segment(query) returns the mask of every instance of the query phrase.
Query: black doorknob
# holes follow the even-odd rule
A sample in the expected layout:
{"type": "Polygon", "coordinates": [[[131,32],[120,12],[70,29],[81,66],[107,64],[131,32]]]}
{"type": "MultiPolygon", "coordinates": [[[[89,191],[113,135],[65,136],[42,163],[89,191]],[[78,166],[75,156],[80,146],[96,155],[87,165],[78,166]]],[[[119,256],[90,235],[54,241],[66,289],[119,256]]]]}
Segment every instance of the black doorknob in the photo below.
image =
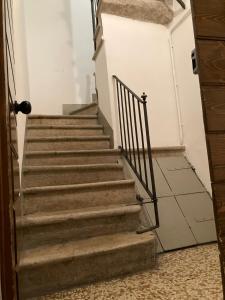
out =
{"type": "Polygon", "coordinates": [[[14,103],[14,105],[13,109],[16,114],[18,114],[18,112],[22,112],[24,114],[30,114],[32,109],[31,103],[28,101],[24,101],[20,103],[19,104],[16,100],[14,103]]]}

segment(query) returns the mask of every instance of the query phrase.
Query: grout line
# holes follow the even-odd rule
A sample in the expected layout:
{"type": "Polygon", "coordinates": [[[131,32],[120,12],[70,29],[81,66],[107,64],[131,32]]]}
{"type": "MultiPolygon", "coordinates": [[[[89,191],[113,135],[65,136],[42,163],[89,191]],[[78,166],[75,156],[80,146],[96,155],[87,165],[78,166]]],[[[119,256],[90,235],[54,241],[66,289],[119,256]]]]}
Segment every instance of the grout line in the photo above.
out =
{"type": "Polygon", "coordinates": [[[199,244],[195,235],[190,224],[189,223],[186,216],[185,215],[178,201],[176,196],[174,196],[175,199],[177,203],[178,207],[179,207],[182,214],[190,230],[193,235],[194,238],[196,242],[196,244],[199,244]]]}
{"type": "Polygon", "coordinates": [[[155,160],[163,176],[171,191],[173,194],[173,191],[163,171],[163,170],[160,165],[157,158],[155,160]]]}
{"type": "MultiPolygon", "coordinates": [[[[189,228],[196,242],[196,244],[198,244],[197,240],[191,228],[190,224],[189,224],[187,219],[182,210],[177,200],[177,195],[173,195],[174,198],[183,216],[185,221],[189,228]]],[[[168,185],[171,190],[172,193],[173,191],[163,171],[161,167],[160,166],[159,162],[157,160],[156,158],[156,160],[161,171],[168,185]]]]}

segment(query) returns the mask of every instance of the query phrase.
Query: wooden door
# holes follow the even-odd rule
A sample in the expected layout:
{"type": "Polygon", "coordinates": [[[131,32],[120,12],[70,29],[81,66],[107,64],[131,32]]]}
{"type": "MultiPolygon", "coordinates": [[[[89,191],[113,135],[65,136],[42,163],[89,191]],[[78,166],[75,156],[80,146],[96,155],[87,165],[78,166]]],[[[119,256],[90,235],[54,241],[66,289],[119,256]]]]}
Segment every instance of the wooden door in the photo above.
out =
{"type": "Polygon", "coordinates": [[[3,300],[7,300],[18,299],[17,292],[17,285],[16,266],[17,262],[16,239],[15,221],[16,215],[15,207],[19,197],[19,172],[18,163],[17,140],[16,124],[15,103],[14,104],[16,90],[15,85],[14,67],[15,63],[14,58],[13,33],[12,0],[0,0],[0,270],[2,297],[3,300]]]}
{"type": "Polygon", "coordinates": [[[199,77],[201,89],[203,111],[204,115],[205,130],[207,142],[208,152],[213,193],[214,208],[218,239],[220,253],[223,287],[225,287],[225,198],[225,0],[191,0],[195,36],[199,77]]]}

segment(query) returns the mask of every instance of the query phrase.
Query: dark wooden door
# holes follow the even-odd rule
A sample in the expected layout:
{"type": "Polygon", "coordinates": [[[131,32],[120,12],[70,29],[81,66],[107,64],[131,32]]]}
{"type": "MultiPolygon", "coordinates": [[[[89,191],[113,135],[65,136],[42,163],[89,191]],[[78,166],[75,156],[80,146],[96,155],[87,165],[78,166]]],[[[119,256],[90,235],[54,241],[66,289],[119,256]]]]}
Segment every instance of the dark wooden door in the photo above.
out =
{"type": "Polygon", "coordinates": [[[7,300],[18,299],[17,294],[17,285],[16,266],[17,262],[16,239],[15,221],[16,213],[15,208],[19,193],[19,179],[18,156],[17,147],[16,116],[14,110],[14,103],[16,90],[15,85],[14,67],[15,63],[14,58],[13,35],[13,27],[12,0],[0,0],[0,167],[0,252],[0,270],[2,297],[3,300],[7,300]]]}
{"type": "Polygon", "coordinates": [[[223,285],[225,288],[225,198],[225,0],[191,0],[196,46],[198,65],[198,70],[201,89],[203,111],[210,167],[212,185],[215,216],[220,254],[223,285]]]}

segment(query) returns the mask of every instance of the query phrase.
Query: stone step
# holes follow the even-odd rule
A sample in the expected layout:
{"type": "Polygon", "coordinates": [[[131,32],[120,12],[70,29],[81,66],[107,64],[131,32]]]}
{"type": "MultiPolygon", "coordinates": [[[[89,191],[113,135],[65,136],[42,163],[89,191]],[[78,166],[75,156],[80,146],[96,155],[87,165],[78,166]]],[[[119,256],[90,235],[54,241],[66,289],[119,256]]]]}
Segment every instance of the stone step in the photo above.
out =
{"type": "Polygon", "coordinates": [[[65,137],[61,136],[63,137],[52,137],[28,138],[27,141],[26,151],[52,151],[83,150],[106,149],[110,149],[110,138],[109,136],[105,136],[79,137],[65,137]]]}
{"type": "Polygon", "coordinates": [[[28,126],[27,127],[27,136],[28,138],[37,137],[43,137],[50,136],[48,137],[67,136],[92,136],[103,135],[103,126],[99,125],[79,126],[81,125],[30,125],[28,126]]]}
{"type": "Polygon", "coordinates": [[[132,180],[122,180],[116,181],[81,184],[72,185],[54,186],[46,187],[30,188],[23,190],[23,210],[24,214],[32,214],[44,212],[51,212],[67,210],[68,208],[72,210],[79,209],[111,205],[129,205],[136,204],[136,197],[135,182],[132,180]]]}
{"type": "Polygon", "coordinates": [[[78,241],[73,241],[63,244],[49,246],[45,246],[22,252],[21,258],[18,268],[20,292],[21,299],[26,299],[41,296],[45,294],[68,288],[73,288],[78,285],[94,282],[98,280],[103,280],[153,267],[156,263],[155,255],[156,253],[156,240],[153,234],[149,233],[141,235],[134,233],[122,233],[118,234],[96,237],[78,241]]]}
{"type": "Polygon", "coordinates": [[[85,106],[71,112],[70,115],[97,115],[98,111],[98,105],[96,103],[92,103],[90,104],[89,104],[85,106]]]}
{"type": "Polygon", "coordinates": [[[24,167],[23,172],[23,186],[27,188],[30,187],[50,186],[61,185],[76,184],[83,183],[102,182],[107,181],[120,180],[124,179],[123,165],[117,164],[93,164],[91,165],[83,165],[55,166],[40,166],[24,167]]]}
{"type": "Polygon", "coordinates": [[[134,232],[138,229],[139,223],[140,206],[138,205],[124,206],[111,206],[97,207],[90,209],[63,211],[55,213],[28,215],[17,219],[17,227],[18,239],[21,239],[24,250],[46,245],[59,244],[63,244],[69,241],[85,239],[102,235],[114,234],[121,232],[134,232]]]}
{"type": "Polygon", "coordinates": [[[27,125],[41,125],[39,124],[46,125],[94,125],[98,124],[98,120],[97,115],[80,115],[74,116],[56,115],[29,115],[27,121],[27,125]]]}
{"type": "Polygon", "coordinates": [[[29,151],[24,154],[24,165],[30,166],[51,165],[74,165],[91,164],[112,163],[116,163],[120,157],[120,151],[116,149],[109,149],[103,150],[88,150],[66,151],[29,151]]]}

